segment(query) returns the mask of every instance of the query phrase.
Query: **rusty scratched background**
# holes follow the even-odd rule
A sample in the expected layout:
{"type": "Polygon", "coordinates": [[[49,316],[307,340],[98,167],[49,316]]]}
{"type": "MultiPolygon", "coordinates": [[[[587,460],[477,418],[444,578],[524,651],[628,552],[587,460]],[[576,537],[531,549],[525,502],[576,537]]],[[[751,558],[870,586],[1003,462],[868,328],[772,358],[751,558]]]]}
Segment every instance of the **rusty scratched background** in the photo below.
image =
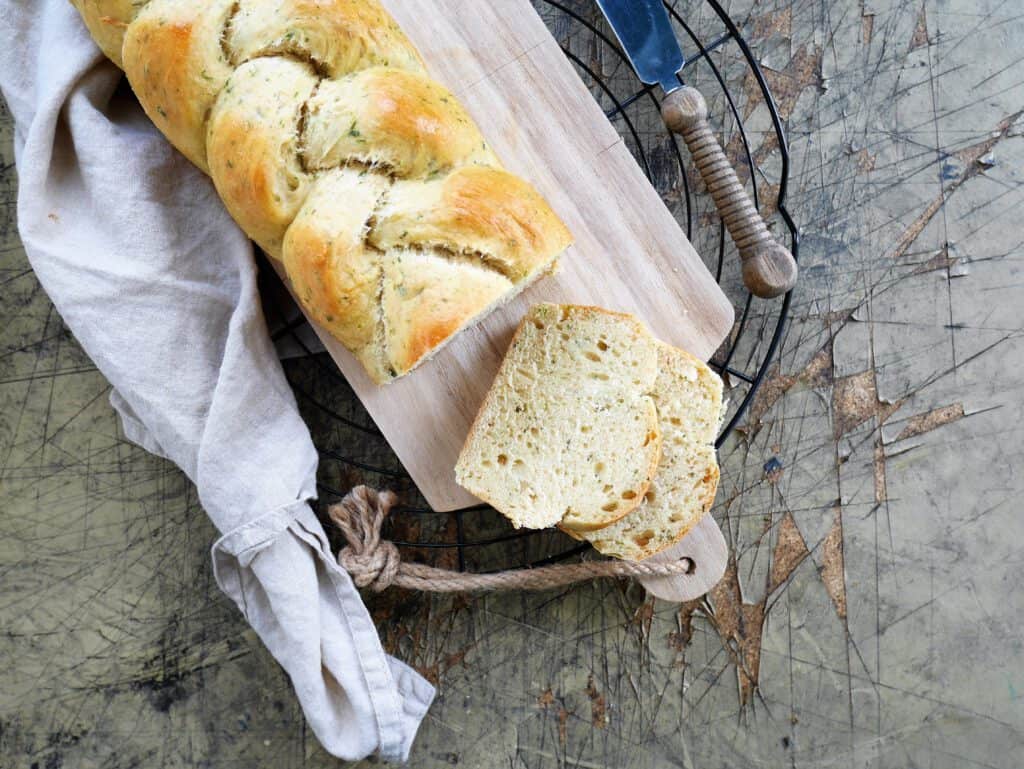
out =
{"type": "MultiPolygon", "coordinates": [[[[413,751],[413,767],[551,767],[1021,767],[1024,763],[1024,595],[1020,587],[1024,531],[1020,507],[1024,376],[1024,185],[1024,13],[1018,0],[738,0],[727,7],[756,49],[786,121],[793,157],[790,206],[803,230],[802,276],[780,357],[744,423],[722,449],[723,480],[714,514],[728,535],[734,559],[723,582],[704,600],[680,607],[647,600],[636,586],[606,583],[543,594],[450,599],[395,592],[370,600],[387,646],[438,683],[441,691],[413,751]]],[[[11,118],[3,111],[0,127],[0,768],[325,767],[337,765],[307,732],[285,676],[213,583],[208,552],[214,533],[182,473],[125,441],[106,398],[110,388],[73,339],[33,276],[17,237],[11,118]]],[[[730,69],[746,115],[770,200],[779,157],[749,77],[730,69]]],[[[553,31],[598,68],[609,66],[599,51],[546,9],[553,31]]],[[[694,241],[705,248],[715,217],[703,210],[694,241]]],[[[681,8],[699,29],[708,16],[694,1],[681,8]]],[[[671,177],[669,155],[655,152],[655,176],[671,177]]],[[[673,207],[680,204],[670,178],[661,189],[673,207]]],[[[293,361],[290,377],[315,376],[293,361]]]]}

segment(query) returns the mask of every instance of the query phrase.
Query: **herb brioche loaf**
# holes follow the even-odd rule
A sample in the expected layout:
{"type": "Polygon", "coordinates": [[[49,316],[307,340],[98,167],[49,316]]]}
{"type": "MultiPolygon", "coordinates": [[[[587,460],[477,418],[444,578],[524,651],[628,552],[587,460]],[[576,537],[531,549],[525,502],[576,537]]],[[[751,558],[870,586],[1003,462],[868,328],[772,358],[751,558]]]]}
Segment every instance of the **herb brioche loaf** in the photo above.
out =
{"type": "Polygon", "coordinates": [[[527,182],[504,170],[465,110],[448,90],[428,77],[418,52],[377,0],[72,0],[99,46],[125,72],[146,113],[176,147],[211,178],[230,213],[254,241],[283,264],[303,309],[353,352],[376,382],[406,374],[462,329],[542,275],[571,241],[568,231],[543,198],[527,182]]]}
{"type": "Polygon", "coordinates": [[[473,494],[495,506],[518,527],[540,528],[556,524],[574,537],[590,541],[601,553],[632,560],[642,560],[679,540],[698,522],[713,502],[719,476],[713,444],[722,410],[722,381],[706,365],[686,352],[655,340],[636,318],[597,308],[544,304],[535,306],[524,319],[472,427],[456,466],[456,480],[473,494]]]}

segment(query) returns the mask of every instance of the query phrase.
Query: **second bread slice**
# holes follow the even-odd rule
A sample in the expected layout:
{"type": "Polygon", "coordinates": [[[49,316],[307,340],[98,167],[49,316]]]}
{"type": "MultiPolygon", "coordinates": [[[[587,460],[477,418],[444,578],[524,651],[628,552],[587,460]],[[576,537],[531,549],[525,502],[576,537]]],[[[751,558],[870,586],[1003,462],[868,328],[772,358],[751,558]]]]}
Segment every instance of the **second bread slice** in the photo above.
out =
{"type": "Polygon", "coordinates": [[[696,525],[712,505],[718,485],[719,471],[713,443],[719,424],[722,406],[722,381],[706,364],[683,351],[659,342],[659,371],[653,395],[657,407],[663,440],[661,460],[656,474],[641,504],[627,516],[600,530],[578,534],[563,527],[571,536],[588,540],[602,554],[635,561],[642,560],[678,542],[696,525]]]}
{"type": "Polygon", "coordinates": [[[656,407],[652,395],[658,370],[658,346],[645,327],[633,317],[590,307],[541,304],[531,309],[517,331],[492,388],[478,414],[456,466],[456,479],[462,486],[506,515],[516,527],[543,528],[557,524],[580,533],[608,526],[634,510],[645,496],[661,456],[661,438],[656,407]]]}

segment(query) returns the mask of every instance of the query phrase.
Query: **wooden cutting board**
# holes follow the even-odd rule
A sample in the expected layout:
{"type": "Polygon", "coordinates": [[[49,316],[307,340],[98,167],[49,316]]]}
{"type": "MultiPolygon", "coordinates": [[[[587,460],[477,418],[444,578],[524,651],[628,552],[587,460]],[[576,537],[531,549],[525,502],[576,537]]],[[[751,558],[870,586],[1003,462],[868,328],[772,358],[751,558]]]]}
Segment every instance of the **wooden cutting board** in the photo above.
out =
{"type": "Polygon", "coordinates": [[[373,385],[354,358],[324,331],[318,334],[432,508],[445,512],[478,502],[455,483],[453,468],[470,425],[497,370],[512,333],[527,307],[541,301],[584,303],[635,313],[649,324],[656,335],[707,360],[731,328],[733,309],[528,0],[481,3],[477,0],[383,0],[388,9],[421,52],[433,76],[452,90],[463,102],[507,167],[531,181],[547,198],[575,236],[575,245],[561,258],[562,269],[458,337],[434,358],[406,377],[385,386],[373,385]]]}

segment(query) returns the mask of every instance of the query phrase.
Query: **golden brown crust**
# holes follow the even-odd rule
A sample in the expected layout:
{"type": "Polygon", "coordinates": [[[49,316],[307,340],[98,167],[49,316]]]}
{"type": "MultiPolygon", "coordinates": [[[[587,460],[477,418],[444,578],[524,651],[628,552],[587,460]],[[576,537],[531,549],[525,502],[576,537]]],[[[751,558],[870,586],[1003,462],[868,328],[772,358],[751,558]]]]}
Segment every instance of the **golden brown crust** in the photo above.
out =
{"type": "Polygon", "coordinates": [[[354,352],[377,382],[405,373],[482,314],[544,272],[571,240],[563,224],[530,185],[505,171],[462,106],[446,88],[429,79],[417,50],[378,1],[362,0],[72,0],[105,54],[123,67],[146,112],[177,148],[211,177],[234,220],[271,256],[282,259],[305,310],[354,352]],[[354,173],[369,174],[389,188],[365,206],[338,185],[347,165],[354,173]],[[425,237],[410,237],[402,218],[424,218],[425,237]]]}
{"type": "Polygon", "coordinates": [[[380,340],[384,334],[379,310],[382,275],[380,254],[366,247],[363,231],[367,221],[388,187],[387,179],[351,169],[337,169],[324,175],[314,187],[286,234],[283,246],[283,263],[297,297],[312,317],[356,355],[375,381],[385,381],[393,376],[385,365],[380,340]],[[336,206],[338,200],[345,200],[346,206],[336,206]]]}
{"type": "Polygon", "coordinates": [[[414,71],[426,71],[418,52],[398,25],[379,3],[368,0],[278,0],[271,2],[241,2],[228,28],[226,41],[235,61],[239,63],[255,57],[282,53],[309,59],[328,77],[337,78],[359,69],[377,66],[386,66],[414,71]]]}
{"type": "Polygon", "coordinates": [[[284,234],[298,212],[308,190],[310,179],[300,166],[297,155],[295,127],[299,120],[302,106],[316,86],[316,78],[305,65],[280,57],[254,59],[236,69],[218,98],[208,125],[207,156],[211,176],[219,194],[233,217],[252,239],[271,255],[280,259],[284,234]]]}
{"type": "Polygon", "coordinates": [[[539,194],[525,181],[501,169],[467,165],[436,181],[396,183],[370,237],[376,247],[387,248],[409,245],[433,246],[464,254],[478,255],[513,280],[521,280],[551,259],[549,255],[564,250],[572,240],[569,232],[539,194]]]}
{"type": "Polygon", "coordinates": [[[182,153],[201,169],[208,172],[206,157],[206,122],[209,112],[234,69],[224,56],[220,40],[222,31],[234,5],[234,0],[152,0],[139,14],[124,36],[123,67],[141,104],[152,121],[182,153]]]}
{"type": "Polygon", "coordinates": [[[126,29],[135,16],[138,4],[138,0],[71,0],[83,19],[91,35],[107,57],[120,67],[122,63],[121,50],[126,29]]]}
{"type": "Polygon", "coordinates": [[[462,327],[466,320],[477,315],[508,292],[513,284],[500,274],[472,264],[462,264],[426,252],[391,250],[384,257],[384,287],[382,302],[388,359],[396,375],[404,374],[462,327]]]}
{"type": "Polygon", "coordinates": [[[379,166],[401,178],[435,178],[458,165],[473,163],[497,164],[497,160],[487,146],[477,127],[451,93],[426,75],[383,67],[376,67],[360,71],[339,80],[324,81],[309,103],[304,135],[304,159],[309,169],[331,168],[350,161],[379,166]]]}

